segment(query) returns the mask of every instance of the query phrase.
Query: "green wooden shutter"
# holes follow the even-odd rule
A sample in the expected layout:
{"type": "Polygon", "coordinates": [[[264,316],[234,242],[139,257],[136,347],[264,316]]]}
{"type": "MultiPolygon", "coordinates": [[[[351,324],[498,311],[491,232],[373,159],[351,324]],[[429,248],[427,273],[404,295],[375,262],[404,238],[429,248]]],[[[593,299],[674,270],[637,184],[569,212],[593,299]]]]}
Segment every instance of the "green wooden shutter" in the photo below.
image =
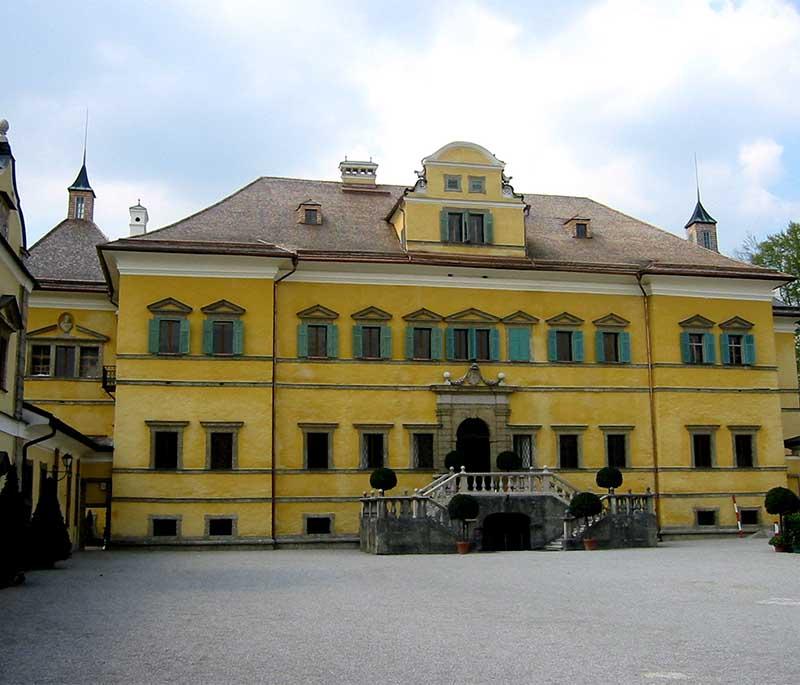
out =
{"type": "Polygon", "coordinates": [[[355,358],[362,358],[362,326],[357,324],[353,326],[353,349],[352,356],[355,358]]]}
{"type": "Polygon", "coordinates": [[[203,339],[202,343],[203,349],[203,353],[207,355],[212,355],[214,351],[213,348],[213,320],[207,319],[203,321],[203,339]]]}
{"type": "Polygon", "coordinates": [[[476,328],[472,327],[468,329],[468,359],[473,360],[476,358],[477,338],[476,328]]]}
{"type": "Polygon", "coordinates": [[[548,361],[557,361],[557,331],[554,329],[550,329],[548,332],[548,361]]]}
{"type": "Polygon", "coordinates": [[[619,332],[619,361],[623,363],[631,363],[631,344],[630,333],[625,331],[619,332]]]}
{"type": "Polygon", "coordinates": [[[530,361],[530,329],[526,327],[513,327],[507,329],[508,341],[508,352],[510,361],[530,361]]]}
{"type": "Polygon", "coordinates": [[[233,355],[242,355],[244,352],[244,328],[243,321],[239,320],[233,320],[233,355]]]}
{"type": "Polygon", "coordinates": [[[412,326],[407,326],[406,330],[405,341],[405,355],[407,359],[414,359],[414,332],[415,328],[412,326]]]}
{"type": "Polygon", "coordinates": [[[469,215],[468,211],[463,211],[461,215],[461,222],[462,230],[461,241],[465,243],[470,241],[469,224],[468,219],[469,215]]]}
{"type": "Polygon", "coordinates": [[[437,327],[433,327],[431,330],[431,358],[435,360],[442,358],[442,333],[441,329],[437,327]]]}
{"type": "Polygon", "coordinates": [[[723,332],[720,336],[720,346],[721,360],[724,365],[729,365],[731,361],[729,342],[729,334],[723,332]]]}
{"type": "Polygon", "coordinates": [[[454,346],[454,329],[450,328],[446,328],[446,358],[450,360],[454,359],[455,351],[454,346]]]}
{"type": "Polygon", "coordinates": [[[327,324],[326,327],[327,331],[326,336],[327,347],[326,352],[328,358],[338,358],[339,351],[338,338],[338,328],[336,324],[327,324]]]}
{"type": "Polygon", "coordinates": [[[743,355],[745,365],[752,365],[756,363],[756,352],[754,335],[750,334],[743,335],[744,352],[743,355]]]}
{"type": "Polygon", "coordinates": [[[442,242],[448,242],[449,236],[449,219],[447,210],[443,208],[440,211],[440,237],[442,242]]]}
{"type": "Polygon", "coordinates": [[[489,334],[489,356],[492,361],[498,361],[500,357],[500,346],[499,331],[495,328],[491,328],[489,334]]]}
{"type": "Polygon", "coordinates": [[[493,244],[493,216],[491,212],[487,212],[484,216],[484,242],[487,244],[493,244]]]}
{"type": "Polygon", "coordinates": [[[148,350],[150,354],[158,354],[159,350],[160,336],[160,323],[159,319],[152,319],[149,321],[148,336],[148,350]]]}
{"type": "Polygon", "coordinates": [[[186,318],[182,318],[180,321],[180,354],[189,354],[190,350],[190,321],[186,318]]]}
{"type": "Polygon", "coordinates": [[[584,348],[583,331],[574,331],[572,335],[572,345],[573,361],[580,362],[584,362],[584,348]]]}
{"type": "Polygon", "coordinates": [[[683,363],[691,363],[690,338],[688,332],[681,332],[680,337],[681,356],[683,363]]]}
{"type": "Polygon", "coordinates": [[[603,331],[595,331],[595,344],[596,362],[600,363],[605,362],[603,331]]]}
{"type": "Polygon", "coordinates": [[[381,334],[380,347],[381,357],[389,360],[392,356],[392,331],[391,326],[387,325],[380,326],[380,336],[381,334]]]}
{"type": "Polygon", "coordinates": [[[306,358],[308,355],[308,329],[306,323],[300,323],[297,327],[297,356],[300,358],[306,358]]]}
{"type": "Polygon", "coordinates": [[[704,363],[711,364],[715,363],[716,355],[714,335],[710,333],[705,333],[703,336],[704,363]]]}

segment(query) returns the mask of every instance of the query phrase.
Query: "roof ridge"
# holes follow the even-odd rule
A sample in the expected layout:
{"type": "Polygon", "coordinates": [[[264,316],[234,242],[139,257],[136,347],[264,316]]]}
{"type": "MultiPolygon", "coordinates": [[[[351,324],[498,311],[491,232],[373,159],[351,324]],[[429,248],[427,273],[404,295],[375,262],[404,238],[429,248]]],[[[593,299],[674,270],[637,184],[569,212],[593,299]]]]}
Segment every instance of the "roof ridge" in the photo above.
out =
{"type": "Polygon", "coordinates": [[[63,219],[35,242],[27,251],[30,254],[41,244],[66,223],[77,222],[82,222],[91,227],[97,230],[107,243],[110,239],[94,221],[84,219],[70,218],[68,217],[63,219]]]}

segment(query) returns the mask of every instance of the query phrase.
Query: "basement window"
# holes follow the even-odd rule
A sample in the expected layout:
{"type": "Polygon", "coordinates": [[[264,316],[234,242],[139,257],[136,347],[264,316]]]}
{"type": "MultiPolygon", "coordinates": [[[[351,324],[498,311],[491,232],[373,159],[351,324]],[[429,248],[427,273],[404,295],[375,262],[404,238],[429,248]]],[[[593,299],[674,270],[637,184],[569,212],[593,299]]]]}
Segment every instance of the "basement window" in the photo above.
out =
{"type": "Polygon", "coordinates": [[[740,509],[740,518],[742,526],[757,526],[760,524],[759,517],[759,508],[752,508],[748,509],[740,509]]]}
{"type": "Polygon", "coordinates": [[[174,518],[152,518],[152,537],[177,537],[178,521],[174,518]]]}
{"type": "Polygon", "coordinates": [[[306,535],[329,535],[332,531],[332,520],[330,516],[306,516],[306,535]]]}
{"type": "Polygon", "coordinates": [[[233,518],[208,518],[208,536],[233,536],[233,518]]]}
{"type": "Polygon", "coordinates": [[[717,526],[717,510],[696,510],[696,525],[699,527],[712,527],[717,526]]]}

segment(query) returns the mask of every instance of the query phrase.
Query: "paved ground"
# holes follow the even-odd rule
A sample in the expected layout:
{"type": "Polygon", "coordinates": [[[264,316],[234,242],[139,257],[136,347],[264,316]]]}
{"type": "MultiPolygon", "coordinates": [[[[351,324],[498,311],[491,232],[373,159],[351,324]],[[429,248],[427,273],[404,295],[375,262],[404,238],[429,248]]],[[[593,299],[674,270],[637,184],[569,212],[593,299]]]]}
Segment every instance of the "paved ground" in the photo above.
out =
{"type": "Polygon", "coordinates": [[[763,539],[668,543],[657,549],[561,553],[529,552],[440,556],[374,557],[351,551],[129,551],[80,553],[61,570],[31,573],[26,586],[0,591],[0,681],[13,683],[180,682],[203,683],[254,682],[287,683],[656,683],[673,679],[699,683],[800,683],[800,555],[774,554],[763,539]]]}

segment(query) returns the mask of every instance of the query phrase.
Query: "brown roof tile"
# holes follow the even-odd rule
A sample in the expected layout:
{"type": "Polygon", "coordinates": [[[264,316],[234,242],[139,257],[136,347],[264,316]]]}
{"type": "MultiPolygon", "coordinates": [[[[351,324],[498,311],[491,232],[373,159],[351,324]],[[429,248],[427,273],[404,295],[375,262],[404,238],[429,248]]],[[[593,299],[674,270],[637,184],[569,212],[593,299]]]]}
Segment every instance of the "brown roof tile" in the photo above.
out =
{"type": "Polygon", "coordinates": [[[57,225],[31,247],[26,262],[34,277],[41,281],[80,282],[104,283],[105,279],[99,261],[96,248],[98,244],[105,243],[109,240],[93,222],[79,219],[66,219],[57,225]]]}

